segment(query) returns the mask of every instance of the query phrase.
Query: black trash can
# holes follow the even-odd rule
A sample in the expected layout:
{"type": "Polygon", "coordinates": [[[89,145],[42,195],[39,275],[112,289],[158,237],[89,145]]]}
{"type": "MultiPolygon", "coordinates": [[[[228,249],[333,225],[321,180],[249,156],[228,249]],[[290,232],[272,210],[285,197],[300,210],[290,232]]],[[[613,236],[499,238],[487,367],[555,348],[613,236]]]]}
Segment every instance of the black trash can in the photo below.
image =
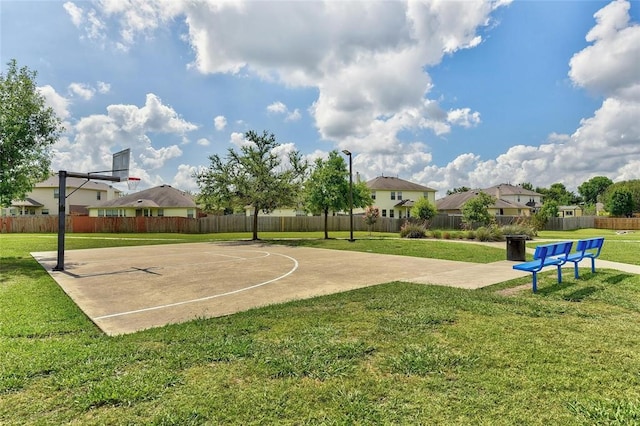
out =
{"type": "Polygon", "coordinates": [[[526,245],[527,235],[506,235],[506,255],[507,260],[512,261],[525,261],[526,245]]]}

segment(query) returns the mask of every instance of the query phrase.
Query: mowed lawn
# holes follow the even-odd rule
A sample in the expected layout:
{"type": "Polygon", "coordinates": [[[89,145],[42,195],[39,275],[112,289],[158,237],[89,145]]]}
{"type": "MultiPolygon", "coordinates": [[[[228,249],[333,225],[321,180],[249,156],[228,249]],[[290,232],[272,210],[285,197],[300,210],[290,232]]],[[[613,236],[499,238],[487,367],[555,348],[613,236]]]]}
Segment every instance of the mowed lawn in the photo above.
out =
{"type": "MultiPolygon", "coordinates": [[[[395,282],[344,293],[252,310],[221,318],[203,319],[118,337],[105,337],[82,313],[28,253],[56,249],[55,236],[2,234],[0,238],[0,424],[155,424],[159,425],[220,424],[581,424],[640,424],[640,276],[599,268],[594,275],[585,263],[579,281],[567,272],[562,285],[556,285],[554,270],[540,274],[538,294],[531,294],[529,276],[477,291],[395,282]]],[[[483,262],[505,259],[503,249],[443,241],[405,241],[357,234],[358,241],[286,241],[291,244],[483,262]]],[[[66,249],[145,244],[158,244],[244,238],[249,235],[184,235],[169,234],[69,235],[66,249]]],[[[601,232],[607,239],[603,253],[609,260],[628,261],[626,252],[640,253],[640,239],[601,232]]],[[[582,239],[589,231],[540,236],[561,239],[582,239]]],[[[297,238],[305,235],[264,234],[261,238],[297,238]]]]}

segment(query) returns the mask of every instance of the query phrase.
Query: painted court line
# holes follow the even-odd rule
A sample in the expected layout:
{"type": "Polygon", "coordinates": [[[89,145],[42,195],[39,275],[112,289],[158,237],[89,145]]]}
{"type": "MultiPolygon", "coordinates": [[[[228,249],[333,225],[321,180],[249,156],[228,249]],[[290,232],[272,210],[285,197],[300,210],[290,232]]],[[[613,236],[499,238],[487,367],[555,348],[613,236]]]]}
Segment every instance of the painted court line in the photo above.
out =
{"type": "MultiPolygon", "coordinates": [[[[167,304],[130,311],[117,313],[96,317],[93,319],[98,320],[112,318],[150,311],[163,309],[187,304],[200,302],[239,293],[266,285],[277,281],[290,275],[298,269],[299,265],[298,261],[294,258],[283,254],[273,253],[276,255],[287,258],[293,262],[294,264],[293,268],[286,273],[280,276],[264,282],[240,289],[220,294],[200,298],[167,304]]],[[[271,255],[272,253],[268,252],[262,252],[266,253],[266,257],[271,255]]]]}

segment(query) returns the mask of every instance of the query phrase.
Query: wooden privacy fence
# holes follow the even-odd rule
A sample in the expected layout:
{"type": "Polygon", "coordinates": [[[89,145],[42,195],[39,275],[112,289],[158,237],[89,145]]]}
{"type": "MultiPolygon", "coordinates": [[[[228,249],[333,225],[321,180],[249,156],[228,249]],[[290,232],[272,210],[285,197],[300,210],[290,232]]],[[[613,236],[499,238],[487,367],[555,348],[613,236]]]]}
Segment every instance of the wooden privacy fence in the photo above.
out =
{"type": "MultiPolygon", "coordinates": [[[[253,218],[239,215],[213,216],[194,219],[174,217],[137,217],[133,218],[73,216],[66,217],[66,228],[68,232],[85,233],[211,233],[253,232],[253,218]]],[[[587,216],[571,218],[551,218],[544,230],[570,230],[584,228],[593,228],[623,230],[640,230],[640,218],[612,218],[587,216]]],[[[299,216],[295,217],[258,217],[258,232],[320,232],[324,230],[324,216],[299,216]]],[[[58,223],[58,216],[30,216],[28,217],[0,217],[0,233],[57,233],[58,223]]],[[[405,219],[389,218],[379,218],[371,228],[371,232],[399,233],[405,219]]],[[[437,215],[431,222],[431,229],[462,229],[462,216],[437,215]]],[[[349,216],[330,216],[328,220],[328,228],[330,232],[349,231],[349,216]]],[[[354,218],[354,231],[369,231],[362,217],[357,215],[354,218]]],[[[515,223],[519,218],[514,216],[497,216],[496,220],[500,226],[515,223]]]]}

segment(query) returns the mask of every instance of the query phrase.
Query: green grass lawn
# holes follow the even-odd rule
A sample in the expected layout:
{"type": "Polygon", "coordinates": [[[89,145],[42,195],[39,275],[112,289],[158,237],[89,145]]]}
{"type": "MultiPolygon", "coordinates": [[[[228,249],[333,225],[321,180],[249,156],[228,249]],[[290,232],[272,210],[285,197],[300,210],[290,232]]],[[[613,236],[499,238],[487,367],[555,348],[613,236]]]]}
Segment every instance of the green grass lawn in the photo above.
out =
{"type": "MultiPolygon", "coordinates": [[[[600,269],[592,275],[586,267],[577,281],[566,273],[563,285],[556,285],[554,271],[540,274],[538,294],[530,293],[530,276],[476,291],[396,282],[334,295],[267,307],[220,318],[199,320],[117,337],[106,337],[91,323],[28,253],[32,251],[56,250],[55,238],[50,235],[4,235],[0,235],[0,424],[144,424],[167,425],[212,424],[540,424],[640,424],[640,276],[600,269]]],[[[337,249],[346,248],[398,254],[435,256],[450,246],[448,257],[485,263],[494,254],[490,247],[440,241],[379,240],[352,242],[337,240],[287,243],[337,249]]],[[[98,235],[71,235],[66,249],[138,244],[187,242],[237,238],[237,235],[98,235]]],[[[570,233],[559,235],[560,239],[581,239],[570,233]]]]}

